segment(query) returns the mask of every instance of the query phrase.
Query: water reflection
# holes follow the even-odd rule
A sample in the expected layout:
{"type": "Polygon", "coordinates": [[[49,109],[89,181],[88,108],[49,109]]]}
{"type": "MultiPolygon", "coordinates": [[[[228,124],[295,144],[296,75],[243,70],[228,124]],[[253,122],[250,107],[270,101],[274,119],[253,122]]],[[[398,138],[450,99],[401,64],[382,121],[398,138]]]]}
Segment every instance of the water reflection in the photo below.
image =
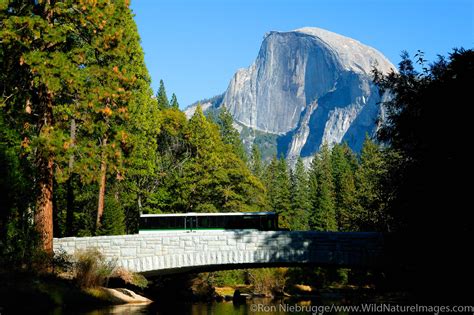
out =
{"type": "MultiPolygon", "coordinates": [[[[312,312],[286,312],[279,307],[283,303],[303,305],[312,305],[311,301],[300,301],[296,302],[282,301],[277,301],[263,298],[250,300],[242,304],[237,304],[230,302],[194,303],[179,302],[171,303],[156,303],[145,305],[123,305],[113,306],[86,312],[75,314],[88,315],[123,314],[145,314],[168,315],[245,315],[249,314],[262,315],[310,314],[312,312]]],[[[62,314],[70,314],[68,313],[59,313],[62,314]]]]}
{"type": "Polygon", "coordinates": [[[91,311],[83,313],[81,314],[88,315],[93,315],[116,314],[152,314],[148,311],[150,307],[150,305],[148,304],[128,304],[124,305],[121,305],[111,306],[104,308],[98,309],[91,311]]]}

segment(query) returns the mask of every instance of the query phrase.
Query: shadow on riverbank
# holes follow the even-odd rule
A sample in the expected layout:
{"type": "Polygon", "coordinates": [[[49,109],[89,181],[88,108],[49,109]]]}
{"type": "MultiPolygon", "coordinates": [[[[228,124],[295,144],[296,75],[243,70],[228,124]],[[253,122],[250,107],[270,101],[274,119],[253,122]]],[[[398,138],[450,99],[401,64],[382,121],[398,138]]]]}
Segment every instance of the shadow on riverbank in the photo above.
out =
{"type": "MultiPolygon", "coordinates": [[[[112,289],[104,288],[82,289],[78,287],[75,281],[58,277],[52,274],[39,274],[28,272],[14,271],[0,271],[0,314],[34,313],[39,314],[55,313],[56,308],[64,311],[91,310],[117,304],[123,304],[128,302],[125,298],[121,298],[121,295],[127,296],[133,294],[124,289],[112,289]]],[[[150,303],[151,301],[142,300],[143,303],[150,303]]]]}

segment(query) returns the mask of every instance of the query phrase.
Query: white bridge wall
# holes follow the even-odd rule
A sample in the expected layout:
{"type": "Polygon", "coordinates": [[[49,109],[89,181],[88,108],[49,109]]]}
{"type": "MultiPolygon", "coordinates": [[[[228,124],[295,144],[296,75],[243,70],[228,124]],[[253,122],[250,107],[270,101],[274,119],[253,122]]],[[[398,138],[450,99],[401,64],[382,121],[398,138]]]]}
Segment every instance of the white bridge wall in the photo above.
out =
{"type": "Polygon", "coordinates": [[[195,268],[224,266],[229,265],[257,265],[311,264],[326,265],[355,266],[371,266],[379,263],[383,248],[383,239],[380,233],[305,232],[231,230],[229,231],[199,231],[191,232],[179,231],[117,236],[78,237],[54,238],[54,252],[64,251],[69,254],[90,248],[97,248],[108,259],[116,259],[118,264],[132,271],[146,273],[170,273],[195,268]]]}

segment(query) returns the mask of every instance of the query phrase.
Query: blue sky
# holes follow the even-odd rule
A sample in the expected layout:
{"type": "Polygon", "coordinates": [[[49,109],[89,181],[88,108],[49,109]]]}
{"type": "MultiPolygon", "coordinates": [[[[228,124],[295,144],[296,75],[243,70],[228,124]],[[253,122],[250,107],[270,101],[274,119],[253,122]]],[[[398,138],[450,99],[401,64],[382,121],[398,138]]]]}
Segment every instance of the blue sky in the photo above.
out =
{"type": "Polygon", "coordinates": [[[269,30],[287,31],[306,26],[320,27],[358,40],[381,51],[392,63],[398,64],[401,50],[406,50],[413,56],[418,49],[424,51],[427,59],[433,61],[438,53],[445,55],[454,47],[474,48],[474,1],[469,0],[284,0],[133,0],[131,5],[142,41],[146,64],[152,78],[153,90],[157,90],[160,78],[164,80],[168,95],[175,92],[182,108],[197,100],[214,96],[225,91],[230,80],[237,69],[249,66],[257,56],[264,34],[269,30]]]}

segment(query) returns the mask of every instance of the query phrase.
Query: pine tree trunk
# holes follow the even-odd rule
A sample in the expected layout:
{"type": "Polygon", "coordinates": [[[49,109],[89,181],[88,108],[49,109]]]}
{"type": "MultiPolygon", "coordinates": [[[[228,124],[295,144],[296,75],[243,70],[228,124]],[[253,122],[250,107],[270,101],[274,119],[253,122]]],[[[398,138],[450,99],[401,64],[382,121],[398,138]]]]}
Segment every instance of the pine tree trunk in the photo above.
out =
{"type": "MultiPolygon", "coordinates": [[[[36,196],[36,204],[34,216],[35,228],[39,235],[41,248],[47,253],[53,254],[53,196],[54,160],[52,154],[48,152],[49,148],[43,148],[41,147],[36,149],[35,158],[36,167],[38,171],[37,176],[37,187],[38,193],[36,196]]],[[[53,123],[53,102],[52,100],[53,96],[44,86],[38,90],[38,109],[41,114],[39,122],[40,130],[40,134],[45,133],[44,137],[48,137],[48,134],[51,130],[53,123]]],[[[51,24],[53,14],[53,10],[44,10],[44,18],[51,24]]],[[[49,5],[49,0],[45,2],[49,5]]]]}
{"type": "Polygon", "coordinates": [[[141,196],[142,195],[138,194],[138,207],[139,213],[141,216],[142,212],[142,205],[141,196]]]}
{"type": "Polygon", "coordinates": [[[39,191],[39,195],[37,196],[35,218],[35,226],[40,236],[42,248],[46,253],[53,253],[53,160],[50,156],[49,158],[39,157],[38,162],[39,169],[41,173],[38,180],[39,191]]]}
{"type": "MultiPolygon", "coordinates": [[[[54,210],[52,214],[53,218],[53,239],[54,237],[58,238],[62,237],[61,233],[58,209],[59,211],[58,202],[58,195],[53,193],[53,200],[52,202],[53,206],[53,210],[54,210]]],[[[53,192],[57,190],[58,184],[54,177],[53,178],[53,192]]]]}
{"type": "MultiPolygon", "coordinates": [[[[36,206],[34,219],[35,223],[35,227],[39,234],[42,248],[47,253],[53,253],[53,175],[54,177],[53,169],[54,161],[52,155],[47,152],[48,149],[43,150],[39,148],[36,153],[36,164],[38,172],[38,178],[37,182],[38,186],[38,194],[36,198],[36,206]]],[[[48,132],[52,125],[52,106],[51,95],[47,92],[43,94],[41,90],[39,92],[39,100],[42,104],[40,106],[43,111],[41,132],[48,132]]]]}
{"type": "Polygon", "coordinates": [[[99,186],[98,207],[97,211],[96,230],[100,227],[100,224],[101,218],[103,214],[105,195],[106,177],[106,170],[107,166],[105,156],[105,149],[107,142],[107,138],[104,138],[102,143],[103,149],[101,164],[100,173],[99,186]]]}

